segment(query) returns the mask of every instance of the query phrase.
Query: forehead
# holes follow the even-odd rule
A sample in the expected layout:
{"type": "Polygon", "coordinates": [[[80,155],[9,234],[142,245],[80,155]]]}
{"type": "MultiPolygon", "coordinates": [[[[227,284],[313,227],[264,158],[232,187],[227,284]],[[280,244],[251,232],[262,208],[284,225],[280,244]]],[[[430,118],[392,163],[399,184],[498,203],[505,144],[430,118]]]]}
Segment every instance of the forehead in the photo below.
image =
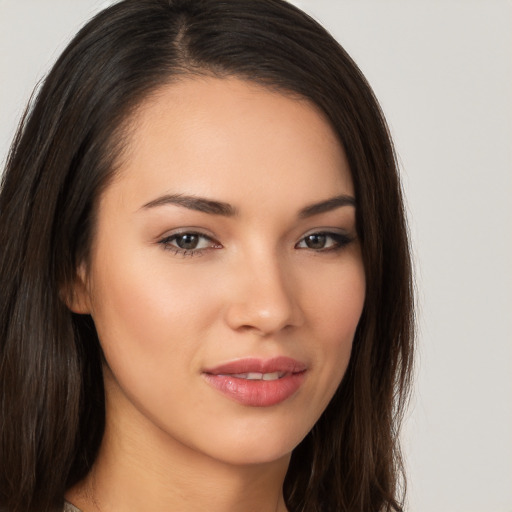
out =
{"type": "Polygon", "coordinates": [[[264,196],[278,191],[292,194],[297,201],[312,202],[312,193],[322,199],[336,192],[353,194],[352,180],[343,149],[330,124],[320,109],[309,101],[271,90],[250,82],[234,78],[199,77],[185,79],[162,87],[145,100],[130,120],[126,149],[119,170],[119,181],[131,186],[132,192],[151,200],[152,195],[164,193],[183,193],[209,196],[213,195],[235,205],[249,196],[264,196]]]}

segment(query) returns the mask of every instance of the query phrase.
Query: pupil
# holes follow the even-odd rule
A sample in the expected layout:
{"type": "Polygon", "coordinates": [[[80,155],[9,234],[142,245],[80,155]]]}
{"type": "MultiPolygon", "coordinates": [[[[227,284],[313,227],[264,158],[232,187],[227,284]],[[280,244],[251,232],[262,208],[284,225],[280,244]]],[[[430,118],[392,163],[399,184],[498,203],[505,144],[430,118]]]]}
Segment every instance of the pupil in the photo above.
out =
{"type": "Polygon", "coordinates": [[[326,239],[326,235],[320,234],[315,234],[307,236],[306,240],[306,244],[308,248],[315,249],[321,249],[325,247],[326,239]]]}
{"type": "Polygon", "coordinates": [[[177,245],[182,249],[190,250],[196,248],[198,243],[198,236],[193,234],[184,234],[186,235],[181,235],[176,241],[177,245]]]}

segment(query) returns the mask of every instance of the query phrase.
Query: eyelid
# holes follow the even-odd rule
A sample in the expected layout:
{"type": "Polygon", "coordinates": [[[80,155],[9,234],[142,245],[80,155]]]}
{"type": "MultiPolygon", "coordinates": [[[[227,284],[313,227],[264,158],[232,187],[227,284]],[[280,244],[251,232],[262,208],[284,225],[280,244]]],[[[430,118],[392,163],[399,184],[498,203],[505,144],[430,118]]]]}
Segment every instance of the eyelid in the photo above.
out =
{"type": "Polygon", "coordinates": [[[159,234],[153,239],[157,242],[165,238],[169,238],[173,236],[177,236],[185,234],[195,234],[206,237],[206,238],[215,239],[216,235],[209,230],[205,228],[197,226],[182,226],[174,228],[167,229],[159,234]]]}
{"type": "Polygon", "coordinates": [[[322,233],[327,234],[336,234],[349,236],[350,230],[343,228],[339,227],[335,227],[319,226],[321,227],[316,227],[308,230],[303,234],[301,238],[314,234],[322,233]]]}
{"type": "Polygon", "coordinates": [[[352,239],[356,238],[352,231],[347,229],[342,228],[328,227],[316,227],[318,228],[311,229],[306,232],[300,237],[299,241],[300,241],[307,237],[311,235],[319,234],[345,237],[348,239],[352,239]]]}

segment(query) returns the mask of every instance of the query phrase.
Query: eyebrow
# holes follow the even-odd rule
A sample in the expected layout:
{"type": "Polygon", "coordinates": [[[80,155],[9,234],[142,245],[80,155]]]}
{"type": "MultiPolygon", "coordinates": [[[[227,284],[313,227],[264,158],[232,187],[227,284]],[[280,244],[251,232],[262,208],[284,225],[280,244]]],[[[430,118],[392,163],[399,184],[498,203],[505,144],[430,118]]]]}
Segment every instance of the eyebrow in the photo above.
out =
{"type": "Polygon", "coordinates": [[[237,210],[231,205],[227,203],[194,196],[179,194],[169,194],[160,197],[145,204],[142,208],[145,209],[166,205],[176,205],[184,207],[188,209],[199,211],[205,213],[230,217],[237,215],[237,210]]]}
{"type": "Polygon", "coordinates": [[[299,213],[299,218],[307,218],[323,213],[331,211],[338,208],[346,206],[356,207],[356,202],[354,197],[346,195],[340,195],[329,199],[316,203],[309,205],[302,209],[299,213]]]}
{"type": "MultiPolygon", "coordinates": [[[[175,205],[209,214],[231,217],[238,215],[238,210],[233,206],[228,203],[194,196],[179,194],[166,194],[143,205],[142,209],[148,209],[166,205],[175,205]]],[[[355,207],[356,203],[354,197],[346,195],[339,195],[320,202],[309,205],[299,211],[298,217],[302,219],[307,218],[345,206],[350,206],[355,207]]]]}

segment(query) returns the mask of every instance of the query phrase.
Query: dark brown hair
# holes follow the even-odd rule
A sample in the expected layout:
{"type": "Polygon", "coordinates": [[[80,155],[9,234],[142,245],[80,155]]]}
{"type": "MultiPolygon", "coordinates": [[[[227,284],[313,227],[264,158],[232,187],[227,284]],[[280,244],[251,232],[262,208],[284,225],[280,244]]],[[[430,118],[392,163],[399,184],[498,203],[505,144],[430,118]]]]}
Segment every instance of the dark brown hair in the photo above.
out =
{"type": "Polygon", "coordinates": [[[101,370],[101,351],[91,317],[71,314],[61,296],[74,278],[78,262],[86,259],[94,228],[95,203],[115,171],[115,164],[123,148],[123,130],[135,108],[155,89],[189,73],[238,77],[290,94],[309,99],[325,112],[345,150],[353,177],[357,203],[357,220],[367,281],[366,299],[348,370],[332,401],[310,433],[294,451],[284,485],[285,499],[290,512],[369,512],[401,510],[400,486],[402,469],[397,432],[410,381],[413,343],[413,306],[411,269],[406,226],[395,156],[386,124],[374,95],[357,66],[335,40],[315,21],[283,0],[124,0],[101,12],[80,31],[56,63],[22,121],[8,157],[0,198],[0,509],[11,512],[62,510],[64,492],[88,473],[95,459],[104,429],[104,395],[101,370]]]}

